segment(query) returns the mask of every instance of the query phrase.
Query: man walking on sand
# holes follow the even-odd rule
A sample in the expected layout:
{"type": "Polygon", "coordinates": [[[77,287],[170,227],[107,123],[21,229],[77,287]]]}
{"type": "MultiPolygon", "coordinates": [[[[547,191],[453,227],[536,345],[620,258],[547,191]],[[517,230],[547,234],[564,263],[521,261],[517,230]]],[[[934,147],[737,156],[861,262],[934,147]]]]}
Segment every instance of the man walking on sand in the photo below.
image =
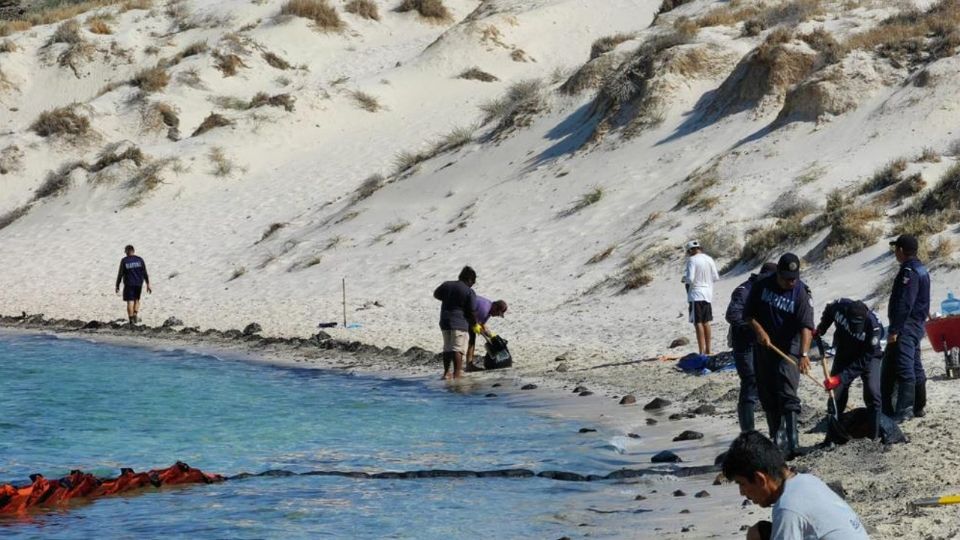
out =
{"type": "Polygon", "coordinates": [[[116,281],[115,292],[119,294],[121,281],[124,285],[123,299],[126,303],[129,321],[131,325],[139,322],[138,316],[142,289],[145,284],[148,293],[152,293],[145,262],[141,257],[135,255],[135,248],[131,245],[126,245],[125,250],[126,256],[121,260],[116,281]]]}
{"type": "Polygon", "coordinates": [[[472,288],[476,282],[476,273],[470,266],[464,266],[459,275],[457,281],[447,281],[441,284],[434,292],[434,298],[441,301],[440,319],[439,323],[443,338],[443,355],[444,371],[442,379],[460,378],[463,374],[464,362],[470,329],[476,325],[476,318],[474,312],[475,293],[472,288]],[[454,369],[451,373],[451,364],[454,369]]]}
{"type": "Polygon", "coordinates": [[[755,346],[756,336],[752,327],[744,316],[745,305],[753,286],[756,281],[775,272],[777,267],[776,263],[768,262],[763,264],[758,273],[753,274],[733,291],[725,316],[726,320],[730,325],[730,339],[736,368],[740,383],[737,410],[741,432],[751,431],[755,429],[754,412],[759,399],[756,378],[756,356],[758,352],[755,346]]]}
{"type": "Polygon", "coordinates": [[[699,241],[691,240],[685,244],[685,249],[688,256],[682,281],[686,285],[689,315],[689,321],[694,324],[698,345],[699,354],[710,355],[712,310],[713,283],[719,280],[719,276],[715,262],[710,256],[702,252],[699,241]]]}
{"type": "Polygon", "coordinates": [[[915,417],[923,417],[926,403],[926,376],[921,360],[920,343],[925,333],[924,325],[929,315],[930,301],[930,276],[928,270],[917,257],[919,243],[916,237],[902,234],[896,241],[890,243],[901,266],[895,279],[888,306],[889,334],[886,354],[883,363],[881,379],[881,389],[883,412],[895,418],[898,423],[915,417]],[[892,401],[895,386],[897,390],[896,404],[892,401]]]}
{"type": "Polygon", "coordinates": [[[775,444],[757,431],[741,433],[734,441],[725,456],[722,467],[724,476],[738,484],[741,495],[764,508],[772,506],[772,521],[759,521],[749,529],[746,536],[747,540],[869,540],[869,536],[859,518],[852,508],[821,480],[814,475],[795,473],[787,467],[782,454],[775,444]]]}
{"type": "Polygon", "coordinates": [[[808,288],[800,279],[800,260],[794,253],[786,253],[778,260],[776,272],[760,279],[753,285],[746,303],[744,315],[753,327],[759,348],[757,359],[757,383],[760,400],[766,413],[770,437],[785,446],[788,458],[799,456],[799,439],[797,427],[797,416],[801,408],[801,403],[797,393],[800,374],[809,371],[808,352],[812,341],[813,321],[813,300],[808,288]],[[774,348],[799,360],[796,364],[783,358],[774,348]],[[782,428],[785,435],[782,439],[778,436],[782,428]]]}

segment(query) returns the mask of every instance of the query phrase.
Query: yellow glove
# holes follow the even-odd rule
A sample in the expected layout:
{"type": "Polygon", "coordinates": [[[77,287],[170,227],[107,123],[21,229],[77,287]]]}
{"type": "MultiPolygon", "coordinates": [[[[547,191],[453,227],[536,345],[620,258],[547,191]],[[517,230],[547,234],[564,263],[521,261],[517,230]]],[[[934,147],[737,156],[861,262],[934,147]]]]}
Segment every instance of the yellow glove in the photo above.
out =
{"type": "Polygon", "coordinates": [[[483,329],[482,325],[478,324],[475,324],[472,329],[475,334],[481,334],[483,333],[483,329]]]}

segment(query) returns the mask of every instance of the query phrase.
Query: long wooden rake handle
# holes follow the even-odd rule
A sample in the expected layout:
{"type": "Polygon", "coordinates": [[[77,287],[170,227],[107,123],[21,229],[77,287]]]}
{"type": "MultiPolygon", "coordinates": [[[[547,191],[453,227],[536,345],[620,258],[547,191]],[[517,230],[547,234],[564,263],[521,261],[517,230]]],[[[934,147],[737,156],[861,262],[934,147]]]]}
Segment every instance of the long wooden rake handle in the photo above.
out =
{"type": "MultiPolygon", "coordinates": [[[[789,362],[799,369],[799,365],[797,361],[792,357],[786,354],[770,342],[769,348],[779,355],[780,357],[789,362]]],[[[822,381],[818,381],[808,372],[803,374],[813,381],[816,385],[823,387],[822,381]]],[[[826,368],[824,364],[824,369],[826,374],[826,368]]],[[[832,397],[833,393],[830,391],[832,397]]]]}

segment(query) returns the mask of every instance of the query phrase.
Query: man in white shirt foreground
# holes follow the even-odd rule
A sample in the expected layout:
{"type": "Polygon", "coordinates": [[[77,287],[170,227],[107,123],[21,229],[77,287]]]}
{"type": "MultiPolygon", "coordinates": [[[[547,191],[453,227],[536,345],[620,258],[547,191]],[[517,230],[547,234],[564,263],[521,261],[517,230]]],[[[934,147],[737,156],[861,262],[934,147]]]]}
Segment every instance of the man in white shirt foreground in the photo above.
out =
{"type": "Polygon", "coordinates": [[[798,474],[788,469],[781,451],[772,441],[757,431],[744,432],[734,440],[723,461],[723,473],[725,477],[737,483],[743,496],[763,507],[772,507],[772,521],[760,521],[748,530],[747,540],[869,540],[866,530],[855,512],[818,477],[808,474],[798,474]]]}
{"type": "Polygon", "coordinates": [[[712,310],[713,283],[719,280],[719,276],[715,262],[709,255],[703,253],[699,241],[691,240],[685,244],[685,249],[688,256],[682,281],[686,286],[689,311],[689,320],[694,324],[700,354],[710,355],[712,310]]]}

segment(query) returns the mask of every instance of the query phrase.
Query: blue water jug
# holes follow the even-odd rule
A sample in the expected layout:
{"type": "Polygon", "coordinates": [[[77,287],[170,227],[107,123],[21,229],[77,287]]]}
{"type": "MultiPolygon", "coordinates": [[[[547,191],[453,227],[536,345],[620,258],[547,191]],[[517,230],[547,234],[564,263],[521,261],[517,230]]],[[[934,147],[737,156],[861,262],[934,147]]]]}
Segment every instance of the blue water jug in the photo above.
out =
{"type": "Polygon", "coordinates": [[[949,291],[946,299],[941,302],[941,311],[944,316],[960,314],[960,299],[955,298],[953,292],[949,291]]]}

